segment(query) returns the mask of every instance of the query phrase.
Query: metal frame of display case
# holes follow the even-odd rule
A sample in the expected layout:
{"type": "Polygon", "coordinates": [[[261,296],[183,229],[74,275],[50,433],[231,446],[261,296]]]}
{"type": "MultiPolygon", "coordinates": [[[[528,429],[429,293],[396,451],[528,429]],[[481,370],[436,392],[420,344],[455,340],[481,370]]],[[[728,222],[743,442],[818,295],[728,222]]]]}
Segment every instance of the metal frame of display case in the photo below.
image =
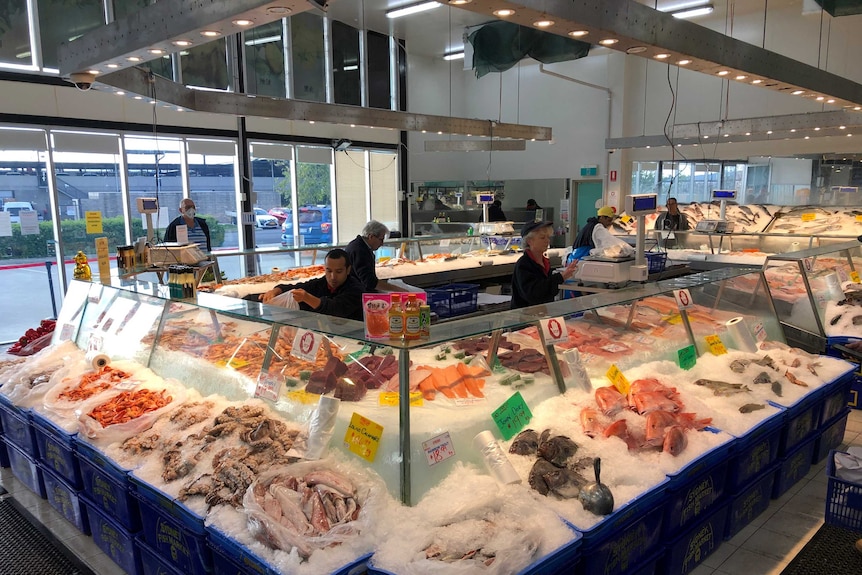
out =
{"type": "MultiPolygon", "coordinates": [[[[765,278],[769,268],[781,264],[796,264],[800,276],[805,287],[806,295],[818,331],[814,332],[781,320],[781,314],[777,314],[785,331],[785,337],[790,341],[798,343],[801,348],[813,353],[824,353],[827,343],[827,335],[820,312],[820,308],[809,278],[818,257],[834,254],[838,254],[840,259],[845,259],[850,272],[855,272],[856,268],[850,250],[859,250],[862,245],[858,239],[850,241],[803,250],[790,253],[767,256],[763,269],[765,278]]],[[[770,286],[767,279],[766,286],[770,286]]]]}
{"type": "MultiPolygon", "coordinates": [[[[409,370],[412,351],[433,348],[470,337],[490,335],[492,342],[498,342],[502,333],[539,325],[540,320],[557,317],[572,321],[586,313],[609,325],[615,325],[600,312],[613,306],[631,306],[626,324],[630,326],[640,300],[655,296],[669,296],[674,290],[691,289],[705,298],[701,304],[728,314],[751,314],[751,309],[726,298],[725,283],[755,273],[758,282],[765,281],[762,268],[732,268],[665,280],[618,292],[598,294],[537,306],[433,325],[429,339],[412,341],[367,339],[362,322],[295,310],[291,310],[200,292],[195,300],[169,300],[166,286],[139,280],[129,281],[115,278],[111,287],[74,281],[58,321],[55,342],[64,339],[60,334],[72,335],[80,348],[89,349],[93,314],[98,316],[97,327],[107,311],[110,316],[110,300],[121,297],[134,299],[135,294],[161,312],[157,329],[145,321],[142,325],[153,335],[153,345],[145,363],[150,365],[169,317],[179,317],[183,308],[207,312],[218,322],[221,317],[269,325],[271,330],[261,369],[262,374],[273,357],[276,332],[284,328],[307,329],[325,336],[344,338],[364,345],[390,347],[399,357],[399,390],[398,479],[401,501],[412,504],[412,456],[410,400],[409,370]],[[91,296],[97,291],[98,299],[91,296]]],[[[555,347],[541,340],[556,390],[541,388],[549,397],[567,390],[555,347]]],[[[774,307],[769,306],[756,316],[772,339],[783,339],[774,307]]],[[[693,345],[700,350],[690,327],[683,334],[676,332],[679,340],[664,338],[668,354],[674,354],[677,348],[693,345]]],[[[488,356],[492,363],[496,345],[492,345],[488,356]]],[[[151,366],[158,373],[159,366],[151,366]]]]}

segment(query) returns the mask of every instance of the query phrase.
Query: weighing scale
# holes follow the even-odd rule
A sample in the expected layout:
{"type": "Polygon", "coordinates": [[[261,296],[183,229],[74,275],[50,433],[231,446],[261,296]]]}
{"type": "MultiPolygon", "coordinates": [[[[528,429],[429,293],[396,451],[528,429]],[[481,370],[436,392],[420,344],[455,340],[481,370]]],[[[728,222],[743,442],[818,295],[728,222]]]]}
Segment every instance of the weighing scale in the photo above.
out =
{"type": "Polygon", "coordinates": [[[136,200],[137,208],[138,212],[145,215],[146,224],[147,240],[152,245],[154,238],[154,231],[152,218],[152,214],[159,212],[158,198],[138,197],[136,200]]]}
{"type": "Polygon", "coordinates": [[[726,221],[726,208],[728,200],[734,200],[738,197],[736,190],[713,190],[711,194],[712,200],[718,200],[720,204],[719,220],[715,220],[705,219],[698,222],[695,227],[695,231],[706,233],[714,233],[719,234],[732,233],[734,228],[734,223],[726,221]]]}
{"type": "Polygon", "coordinates": [[[495,201],[494,192],[476,192],[476,200],[478,204],[482,205],[483,219],[477,226],[477,231],[479,235],[514,235],[513,222],[488,222],[488,206],[495,201]]]}

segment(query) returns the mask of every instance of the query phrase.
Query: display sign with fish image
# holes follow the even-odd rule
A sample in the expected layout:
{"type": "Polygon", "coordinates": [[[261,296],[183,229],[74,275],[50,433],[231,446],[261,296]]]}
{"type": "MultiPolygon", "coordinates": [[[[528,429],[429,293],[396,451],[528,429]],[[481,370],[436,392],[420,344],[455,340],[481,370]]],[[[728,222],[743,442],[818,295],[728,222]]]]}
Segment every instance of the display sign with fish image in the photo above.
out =
{"type": "Polygon", "coordinates": [[[492,418],[502,434],[504,440],[508,440],[517,434],[529,423],[532,418],[532,413],[523,398],[519,391],[511,396],[498,408],[492,414],[492,418]]]}

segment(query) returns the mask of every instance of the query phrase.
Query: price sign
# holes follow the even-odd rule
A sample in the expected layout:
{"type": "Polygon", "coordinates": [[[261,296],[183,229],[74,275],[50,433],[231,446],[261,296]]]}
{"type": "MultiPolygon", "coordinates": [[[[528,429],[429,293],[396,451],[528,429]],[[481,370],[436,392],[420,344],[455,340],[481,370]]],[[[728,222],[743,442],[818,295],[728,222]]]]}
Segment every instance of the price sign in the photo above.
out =
{"type": "Polygon", "coordinates": [[[426,460],[429,466],[435,465],[455,455],[455,453],[450,436],[449,432],[445,432],[422,443],[422,446],[426,456],[426,460]]]}
{"type": "Polygon", "coordinates": [[[862,215],[856,215],[855,218],[856,221],[861,222],[862,222],[862,215]]]}
{"type": "Polygon", "coordinates": [[[813,262],[811,258],[804,258],[803,260],[803,264],[804,268],[807,272],[811,272],[813,268],[813,262]]]}
{"type": "Polygon", "coordinates": [[[321,396],[317,394],[310,393],[304,390],[295,390],[287,393],[286,396],[289,400],[308,405],[318,403],[321,396]]]}
{"type": "Polygon", "coordinates": [[[697,357],[696,349],[694,345],[690,345],[678,350],[678,362],[681,369],[688,370],[695,366],[697,357]]]}
{"type": "Polygon", "coordinates": [[[220,367],[229,367],[233,369],[239,369],[246,366],[250,362],[239,358],[233,357],[227,360],[220,360],[215,364],[220,367]]]}
{"type": "Polygon", "coordinates": [[[674,313],[664,318],[664,322],[665,321],[670,324],[675,325],[682,323],[682,317],[680,313],[674,313]]]}
{"type": "Polygon", "coordinates": [[[344,446],[351,452],[359,456],[369,462],[373,462],[382,436],[383,427],[380,425],[354,412],[349,423],[344,439],[344,446]]]}
{"type": "Polygon", "coordinates": [[[860,276],[858,272],[854,271],[850,273],[850,278],[853,283],[860,283],[860,276]]]}
{"type": "Polygon", "coordinates": [[[717,356],[719,355],[726,354],[727,350],[723,343],[718,335],[713,334],[705,337],[707,343],[712,354],[717,356]]]}
{"type": "Polygon", "coordinates": [[[836,273],[840,282],[847,282],[849,279],[847,270],[841,266],[835,266],[833,269],[836,273]]]}
{"type": "Polygon", "coordinates": [[[522,430],[529,422],[532,418],[532,413],[519,392],[516,392],[492,413],[492,419],[500,430],[504,440],[508,440],[522,430]]]}
{"type": "Polygon", "coordinates": [[[89,336],[87,344],[87,352],[101,352],[103,348],[104,342],[102,336],[91,333],[89,336]]]}
{"type": "Polygon", "coordinates": [[[677,303],[678,309],[682,310],[687,309],[691,306],[692,302],[691,294],[688,289],[683,289],[681,290],[674,290],[674,297],[677,303]]]}
{"type": "Polygon", "coordinates": [[[456,397],[454,400],[456,406],[470,406],[486,402],[486,398],[474,398],[476,397],[460,398],[456,397]]]}
{"type": "Polygon", "coordinates": [[[816,219],[817,215],[816,213],[803,213],[801,216],[801,220],[804,222],[808,222],[813,221],[816,219]]]}
{"type": "Polygon", "coordinates": [[[59,337],[59,341],[67,341],[71,339],[75,329],[74,325],[70,323],[64,323],[60,331],[59,337]]]}
{"type": "Polygon", "coordinates": [[[99,234],[103,233],[102,214],[100,211],[85,211],[85,225],[87,234],[99,234]]]}
{"type": "Polygon", "coordinates": [[[606,373],[606,377],[608,378],[621,394],[626,395],[628,394],[630,387],[630,383],[615,364],[612,364],[606,373]]]}
{"type": "Polygon", "coordinates": [[[568,331],[566,327],[564,319],[560,317],[546,319],[540,320],[540,325],[543,335],[545,345],[567,342],[568,340],[568,331]]]}
{"type": "Polygon", "coordinates": [[[441,239],[439,245],[442,247],[448,247],[450,244],[450,240],[448,239],[441,239]]]}
{"type": "MultiPolygon", "coordinates": [[[[384,406],[393,406],[398,407],[401,395],[397,392],[381,392],[379,396],[379,405],[384,406]]],[[[423,406],[424,402],[422,392],[411,392],[409,395],[410,406],[423,406]]]]}
{"type": "Polygon", "coordinates": [[[623,344],[619,343],[611,343],[600,347],[604,350],[610,353],[618,353],[628,351],[629,347],[623,344]]]}
{"type": "Polygon", "coordinates": [[[628,224],[633,218],[627,215],[625,215],[620,218],[620,219],[624,224],[628,224]]]}
{"type": "Polygon", "coordinates": [[[762,322],[758,322],[753,328],[755,339],[759,342],[764,341],[767,337],[766,331],[762,322]]]}
{"type": "Polygon", "coordinates": [[[280,395],[283,382],[281,378],[272,376],[268,374],[263,373],[260,374],[254,394],[255,397],[267,400],[274,402],[277,401],[280,395]]]}
{"type": "Polygon", "coordinates": [[[308,330],[298,329],[294,338],[291,350],[291,356],[311,362],[316,361],[318,350],[321,344],[322,338],[312,331],[308,330]]]}

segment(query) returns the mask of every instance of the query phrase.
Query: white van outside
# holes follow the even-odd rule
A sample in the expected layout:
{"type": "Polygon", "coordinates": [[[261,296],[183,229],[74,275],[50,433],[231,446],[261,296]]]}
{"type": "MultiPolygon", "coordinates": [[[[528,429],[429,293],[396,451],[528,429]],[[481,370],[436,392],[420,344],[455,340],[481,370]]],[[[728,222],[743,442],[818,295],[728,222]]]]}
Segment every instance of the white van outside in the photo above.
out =
{"type": "Polygon", "coordinates": [[[29,202],[11,201],[3,203],[3,211],[10,213],[10,219],[12,223],[20,223],[20,211],[34,211],[33,205],[29,202]]]}

